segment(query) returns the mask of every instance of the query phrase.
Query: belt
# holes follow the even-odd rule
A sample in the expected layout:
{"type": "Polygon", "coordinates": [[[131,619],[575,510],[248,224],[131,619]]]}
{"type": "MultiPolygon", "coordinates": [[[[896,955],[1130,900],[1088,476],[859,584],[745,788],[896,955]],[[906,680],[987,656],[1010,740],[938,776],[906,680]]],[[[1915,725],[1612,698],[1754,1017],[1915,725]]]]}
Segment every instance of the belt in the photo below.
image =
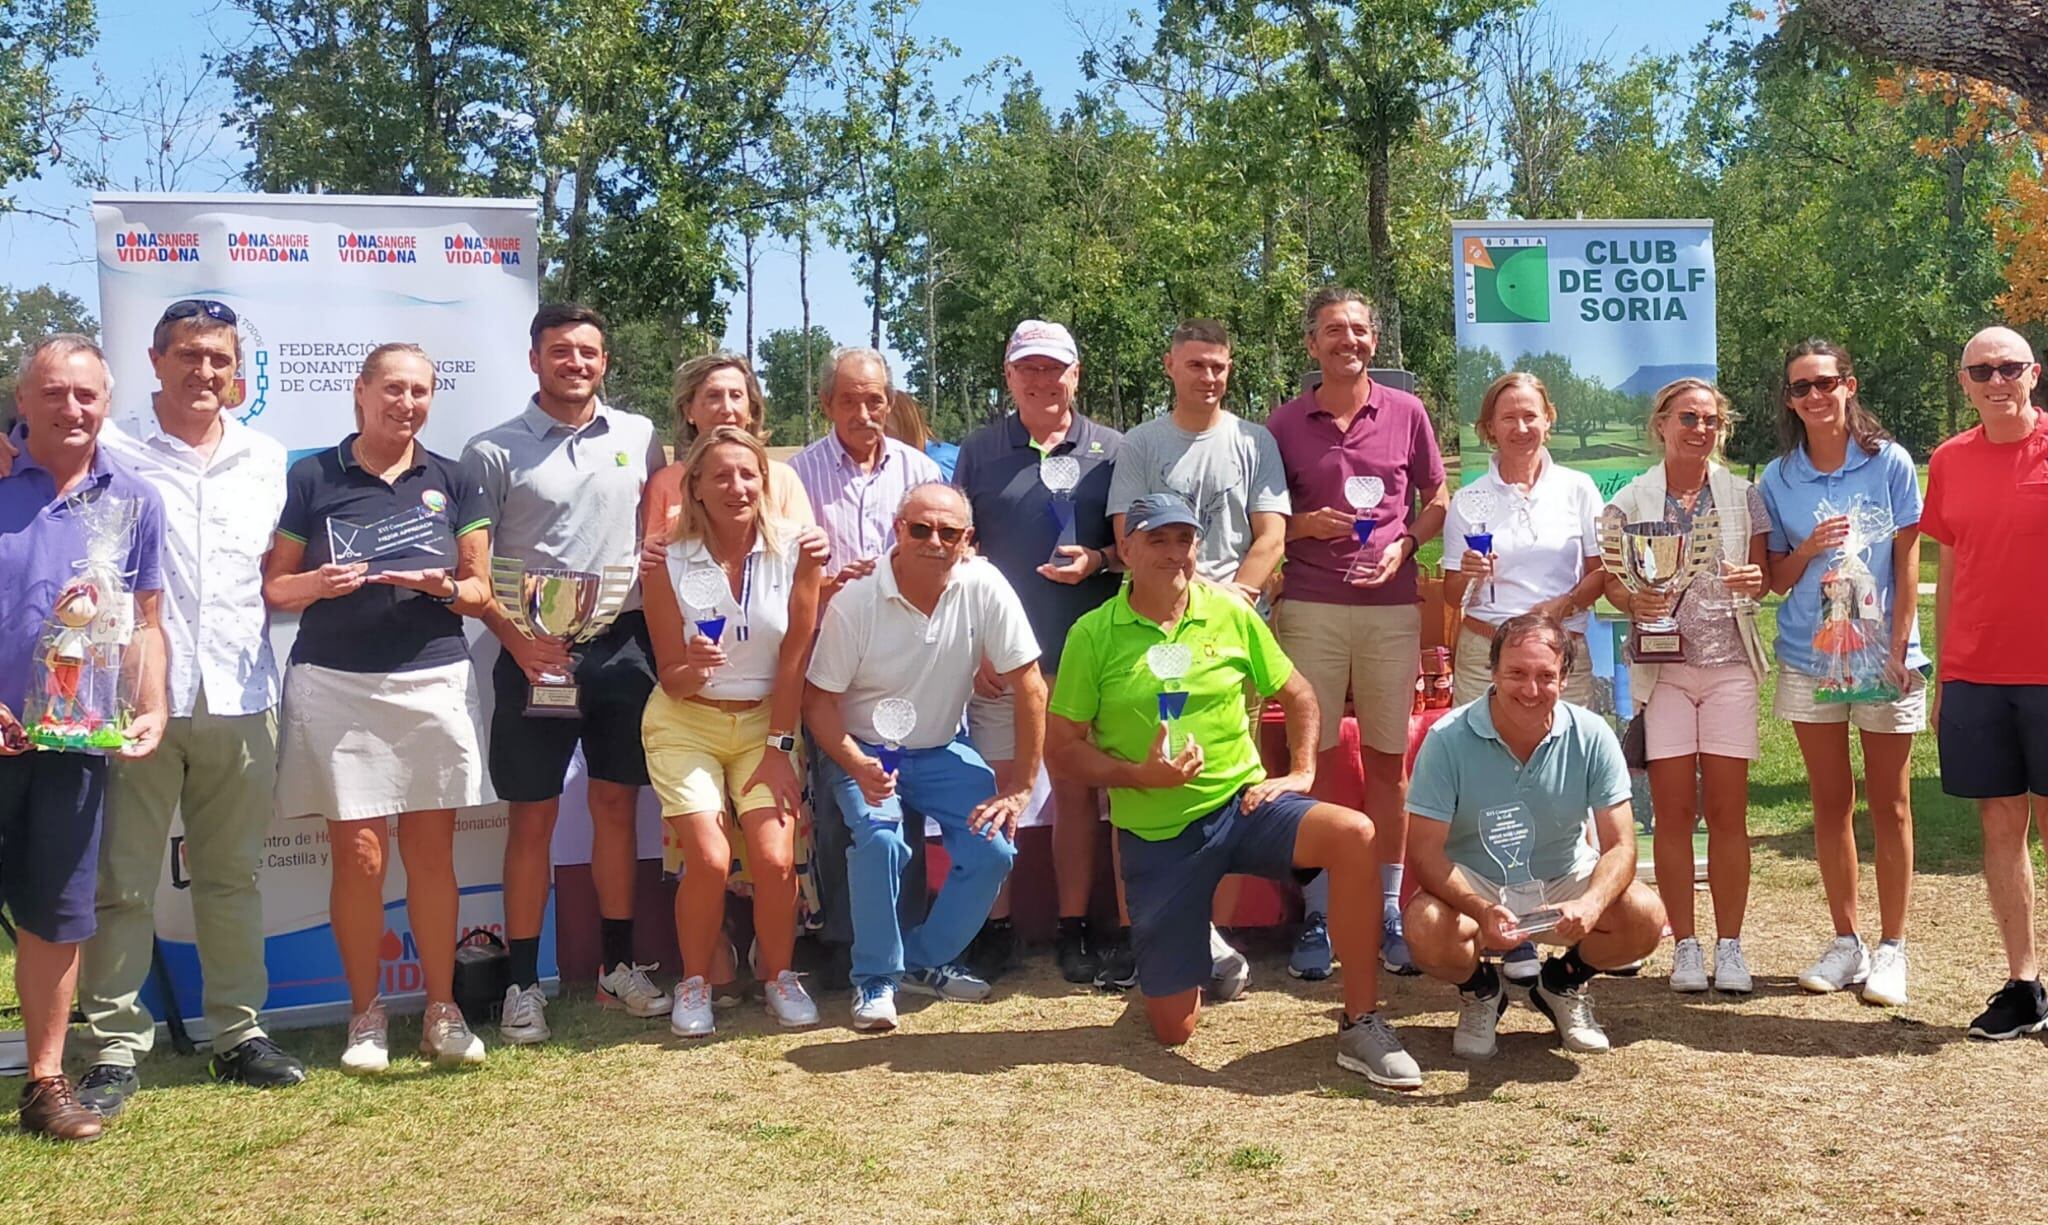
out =
{"type": "Polygon", "coordinates": [[[709,707],[728,713],[738,713],[754,709],[763,705],[767,699],[740,700],[728,700],[708,698],[692,695],[683,700],[709,707]]]}

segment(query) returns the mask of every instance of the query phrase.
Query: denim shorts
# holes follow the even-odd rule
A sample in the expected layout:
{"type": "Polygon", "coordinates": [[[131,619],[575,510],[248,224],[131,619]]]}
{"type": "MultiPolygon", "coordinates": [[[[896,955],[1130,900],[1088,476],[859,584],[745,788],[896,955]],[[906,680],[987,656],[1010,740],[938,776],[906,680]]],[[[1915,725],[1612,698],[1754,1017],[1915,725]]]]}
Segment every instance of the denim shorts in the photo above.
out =
{"type": "Polygon", "coordinates": [[[1283,793],[1247,811],[1242,790],[1223,806],[1190,822],[1177,836],[1152,842],[1118,829],[1121,864],[1131,921],[1139,990],[1150,998],[1166,997],[1207,985],[1211,977],[1209,930],[1215,890],[1225,874],[1245,874],[1305,884],[1320,870],[1294,868],[1295,841],[1301,822],[1318,801],[1305,794],[1283,793]]]}

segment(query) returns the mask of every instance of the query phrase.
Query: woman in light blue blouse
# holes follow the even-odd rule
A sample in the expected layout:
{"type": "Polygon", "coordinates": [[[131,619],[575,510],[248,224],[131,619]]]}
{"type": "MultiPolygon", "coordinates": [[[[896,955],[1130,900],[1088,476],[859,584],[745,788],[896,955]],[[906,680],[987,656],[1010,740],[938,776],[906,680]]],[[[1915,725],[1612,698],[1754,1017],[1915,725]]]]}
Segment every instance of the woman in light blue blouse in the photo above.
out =
{"type": "Polygon", "coordinates": [[[1890,1006],[1906,1003],[1905,919],[1914,865],[1909,786],[1912,737],[1926,727],[1926,665],[1917,634],[1920,497],[1913,460],[1860,402],[1849,352],[1828,340],[1807,340],[1792,348],[1785,362],[1780,424],[1783,453],[1767,466],[1759,483],[1773,524],[1769,542],[1771,588],[1787,596],[1778,612],[1776,715],[1793,723],[1813,795],[1816,850],[1835,936],[1798,982],[1808,991],[1827,992],[1860,986],[1865,1000],[1890,1006]],[[1866,796],[1875,838],[1881,941],[1873,953],[1858,932],[1858,867],[1853,825],[1855,786],[1847,733],[1852,723],[1858,730],[1864,754],[1866,796]],[[1901,696],[1876,700],[1822,700],[1831,644],[1846,636],[1882,654],[1882,671],[1901,696]],[[1858,503],[1887,511],[1897,533],[1860,554],[1869,574],[1844,565],[1851,509],[1858,503]]]}

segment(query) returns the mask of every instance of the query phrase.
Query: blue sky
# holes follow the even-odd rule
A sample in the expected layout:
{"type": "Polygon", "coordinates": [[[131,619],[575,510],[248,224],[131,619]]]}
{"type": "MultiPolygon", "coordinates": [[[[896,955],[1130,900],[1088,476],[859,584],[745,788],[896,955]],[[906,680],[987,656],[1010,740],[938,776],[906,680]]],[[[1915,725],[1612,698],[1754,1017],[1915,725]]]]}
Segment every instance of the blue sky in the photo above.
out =
{"type": "MultiPolygon", "coordinates": [[[[1131,28],[1130,10],[1149,15],[1152,6],[1112,0],[1075,0],[1031,6],[1038,14],[1021,20],[1019,7],[976,0],[927,0],[914,25],[923,37],[949,39],[961,53],[942,70],[941,97],[958,93],[964,78],[1000,56],[1013,56],[1034,75],[1055,107],[1065,103],[1083,85],[1076,59],[1090,37],[1106,38],[1131,28]]],[[[220,0],[172,0],[144,5],[129,1],[100,4],[100,43],[86,61],[65,68],[69,87],[91,93],[99,80],[132,84],[166,72],[174,84],[202,78],[204,57],[246,30],[244,19],[220,0]]],[[[51,216],[14,215],[0,218],[0,284],[19,288],[47,282],[74,293],[98,311],[87,191],[55,172],[12,189],[19,204],[51,216]]],[[[1645,50],[1660,53],[1688,50],[1723,10],[1720,4],[1654,2],[1623,5],[1607,0],[1548,0],[1546,7],[1562,36],[1619,62],[1645,50]]],[[[843,341],[865,342],[868,310],[850,264],[842,252],[814,250],[811,275],[813,319],[843,341]]],[[[794,247],[770,243],[757,266],[756,336],[799,322],[794,247]]],[[[192,139],[202,155],[184,171],[178,186],[186,191],[234,190],[232,177],[245,160],[231,134],[199,133],[192,139]]],[[[141,149],[119,145],[81,151],[100,155],[122,187],[147,174],[141,149]]],[[[734,293],[728,343],[740,348],[745,300],[734,293]]],[[[216,114],[226,105],[227,93],[214,87],[201,112],[216,114]]]]}

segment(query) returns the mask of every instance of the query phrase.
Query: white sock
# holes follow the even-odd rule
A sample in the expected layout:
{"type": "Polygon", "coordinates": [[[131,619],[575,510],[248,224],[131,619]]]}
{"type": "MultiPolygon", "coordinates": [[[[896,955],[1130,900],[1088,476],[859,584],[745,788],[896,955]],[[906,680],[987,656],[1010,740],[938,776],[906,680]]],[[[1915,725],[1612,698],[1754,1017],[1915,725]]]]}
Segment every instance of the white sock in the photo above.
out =
{"type": "Polygon", "coordinates": [[[1399,899],[1403,883],[1403,864],[1397,864],[1384,865],[1379,869],[1382,885],[1384,909],[1392,913],[1399,913],[1399,899]]]}
{"type": "Polygon", "coordinates": [[[1234,955],[1236,951],[1226,940],[1218,927],[1212,923],[1209,935],[1212,963],[1220,962],[1234,955]]]}

